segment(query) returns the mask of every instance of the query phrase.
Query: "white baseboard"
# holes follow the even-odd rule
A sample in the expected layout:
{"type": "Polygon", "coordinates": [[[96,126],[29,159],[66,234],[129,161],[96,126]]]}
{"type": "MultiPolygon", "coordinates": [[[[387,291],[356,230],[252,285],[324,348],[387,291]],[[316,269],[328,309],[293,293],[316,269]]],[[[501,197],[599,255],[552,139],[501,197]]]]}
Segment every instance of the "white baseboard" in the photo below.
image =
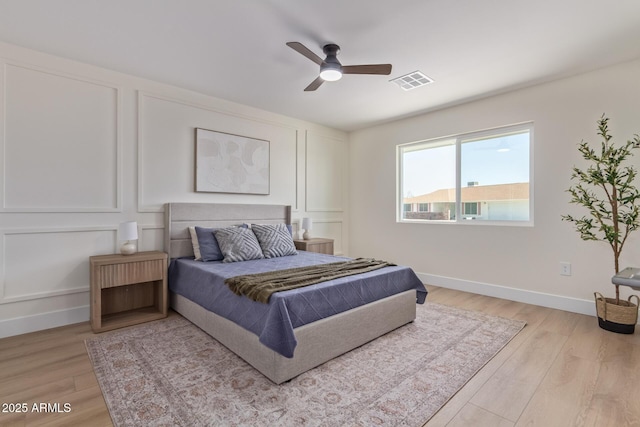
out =
{"type": "Polygon", "coordinates": [[[459,279],[423,273],[417,273],[418,277],[425,283],[440,287],[458,290],[525,303],[582,314],[596,317],[595,304],[593,300],[586,300],[563,296],[490,284],[459,279]]]}
{"type": "MultiPolygon", "coordinates": [[[[594,301],[507,287],[503,286],[423,273],[416,273],[422,282],[435,286],[463,291],[530,304],[582,314],[596,317],[594,301]]],[[[5,320],[0,320],[0,338],[12,336],[61,326],[88,321],[90,316],[89,305],[70,309],[57,311],[5,320]]]]}
{"type": "Polygon", "coordinates": [[[46,329],[88,321],[90,317],[90,310],[88,305],[69,309],[55,311],[34,315],[26,316],[4,320],[0,320],[0,338],[8,337],[46,329]]]}

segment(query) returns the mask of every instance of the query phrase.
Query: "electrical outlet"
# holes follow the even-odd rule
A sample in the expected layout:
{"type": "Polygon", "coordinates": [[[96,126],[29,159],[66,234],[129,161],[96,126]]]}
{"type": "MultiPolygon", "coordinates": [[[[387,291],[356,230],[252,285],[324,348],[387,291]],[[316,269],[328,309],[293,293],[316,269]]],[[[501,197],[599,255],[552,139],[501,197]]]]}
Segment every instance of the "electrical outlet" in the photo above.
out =
{"type": "Polygon", "coordinates": [[[567,276],[571,276],[571,263],[567,262],[560,262],[560,275],[567,276]]]}

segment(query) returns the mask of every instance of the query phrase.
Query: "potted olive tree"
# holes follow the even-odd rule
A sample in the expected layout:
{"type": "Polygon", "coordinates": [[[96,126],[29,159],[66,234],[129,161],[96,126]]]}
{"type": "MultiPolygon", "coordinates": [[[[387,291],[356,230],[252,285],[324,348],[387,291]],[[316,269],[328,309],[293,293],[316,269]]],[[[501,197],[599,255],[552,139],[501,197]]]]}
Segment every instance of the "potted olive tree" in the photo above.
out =
{"type": "MultiPolygon", "coordinates": [[[[573,223],[581,238],[586,241],[590,240],[607,242],[612,249],[614,269],[616,274],[620,271],[619,258],[630,234],[640,227],[640,193],[634,184],[637,172],[633,166],[625,164],[633,154],[633,150],[640,148],[640,138],[636,135],[618,148],[612,141],[608,128],[608,118],[603,115],[598,121],[598,133],[603,139],[599,150],[591,148],[587,142],[583,141],[578,145],[578,151],[589,164],[585,170],[574,166],[571,178],[576,183],[567,190],[571,197],[570,203],[582,206],[587,209],[587,215],[580,217],[563,214],[562,219],[573,223]]],[[[633,333],[637,321],[638,305],[631,302],[632,297],[640,301],[636,295],[632,295],[627,301],[620,299],[619,285],[615,284],[616,298],[604,298],[599,293],[595,293],[597,315],[600,327],[607,330],[620,333],[633,333]]]]}

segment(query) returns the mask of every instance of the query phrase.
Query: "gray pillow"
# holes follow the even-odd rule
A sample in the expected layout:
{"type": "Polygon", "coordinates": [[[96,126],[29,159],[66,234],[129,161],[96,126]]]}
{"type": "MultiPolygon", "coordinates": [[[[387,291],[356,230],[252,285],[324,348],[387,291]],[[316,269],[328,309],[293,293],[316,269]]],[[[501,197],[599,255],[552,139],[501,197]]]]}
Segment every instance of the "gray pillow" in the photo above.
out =
{"type": "Polygon", "coordinates": [[[226,228],[212,231],[224,257],[223,262],[225,263],[243,261],[264,258],[260,245],[255,235],[249,228],[226,228]]]}
{"type": "Polygon", "coordinates": [[[290,232],[288,228],[285,224],[268,225],[252,224],[251,228],[256,236],[260,245],[263,254],[265,258],[272,258],[293,255],[298,255],[290,232]]]}

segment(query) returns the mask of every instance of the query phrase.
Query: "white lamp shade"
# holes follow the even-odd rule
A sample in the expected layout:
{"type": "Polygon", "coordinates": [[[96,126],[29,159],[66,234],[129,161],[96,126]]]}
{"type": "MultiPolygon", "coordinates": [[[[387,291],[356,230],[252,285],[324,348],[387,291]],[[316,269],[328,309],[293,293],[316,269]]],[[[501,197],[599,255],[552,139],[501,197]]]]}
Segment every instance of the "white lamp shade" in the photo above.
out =
{"type": "Polygon", "coordinates": [[[130,221],[128,222],[120,223],[118,231],[119,240],[123,241],[136,240],[138,239],[138,235],[137,222],[135,221],[130,221]]]}
{"type": "Polygon", "coordinates": [[[303,218],[301,228],[305,230],[303,234],[303,239],[308,241],[311,237],[311,236],[309,232],[312,228],[312,219],[307,217],[308,218],[303,218]]]}

